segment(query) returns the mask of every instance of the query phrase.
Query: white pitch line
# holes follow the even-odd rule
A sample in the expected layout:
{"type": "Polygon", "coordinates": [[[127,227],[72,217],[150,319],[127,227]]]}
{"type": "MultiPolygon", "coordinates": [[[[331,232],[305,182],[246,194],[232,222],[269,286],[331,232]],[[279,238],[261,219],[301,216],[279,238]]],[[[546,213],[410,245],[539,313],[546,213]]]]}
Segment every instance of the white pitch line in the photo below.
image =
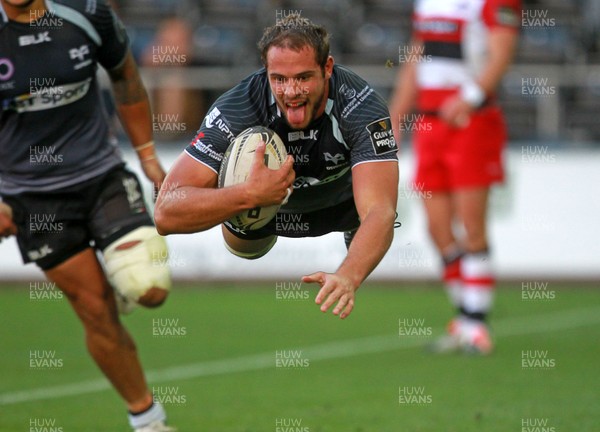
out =
{"type": "MultiPolygon", "coordinates": [[[[510,318],[493,322],[494,337],[505,337],[564,330],[600,323],[600,307],[591,307],[548,314],[518,318],[510,318]]],[[[147,372],[147,381],[153,383],[180,380],[265,369],[275,367],[275,353],[272,351],[267,353],[175,366],[147,372]]],[[[295,349],[302,352],[302,356],[313,361],[326,360],[419,347],[428,343],[431,339],[421,338],[401,338],[396,335],[383,335],[336,342],[329,342],[295,349]]],[[[0,406],[100,392],[111,388],[106,379],[94,379],[69,384],[0,394],[0,406]]]]}

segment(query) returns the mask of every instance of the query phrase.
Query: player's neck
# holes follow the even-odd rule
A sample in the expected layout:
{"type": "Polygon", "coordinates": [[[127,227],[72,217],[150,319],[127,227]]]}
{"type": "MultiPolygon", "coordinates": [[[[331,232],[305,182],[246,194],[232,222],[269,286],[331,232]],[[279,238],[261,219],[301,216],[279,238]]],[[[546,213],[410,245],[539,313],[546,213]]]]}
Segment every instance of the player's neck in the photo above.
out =
{"type": "Polygon", "coordinates": [[[316,110],[314,119],[321,117],[324,114],[326,107],[328,99],[329,94],[330,82],[331,78],[327,80],[326,79],[324,86],[323,97],[319,104],[319,106],[316,110]]]}
{"type": "Polygon", "coordinates": [[[28,23],[37,20],[46,13],[47,9],[45,0],[33,0],[33,2],[24,6],[16,6],[6,1],[2,1],[2,6],[9,20],[24,23],[28,23]]]}

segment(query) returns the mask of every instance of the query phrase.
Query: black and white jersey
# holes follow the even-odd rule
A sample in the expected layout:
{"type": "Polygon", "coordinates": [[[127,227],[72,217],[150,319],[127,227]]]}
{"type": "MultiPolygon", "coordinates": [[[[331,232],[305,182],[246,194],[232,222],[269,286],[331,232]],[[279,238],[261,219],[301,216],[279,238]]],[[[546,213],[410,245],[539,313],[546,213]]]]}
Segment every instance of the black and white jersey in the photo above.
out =
{"type": "Polygon", "coordinates": [[[96,73],[98,64],[109,70],[122,64],[128,49],[128,40],[124,29],[105,0],[46,0],[47,12],[28,23],[9,21],[0,5],[0,193],[10,195],[31,191],[49,191],[71,186],[99,175],[122,163],[118,150],[110,138],[108,124],[97,85],[96,73]]]}
{"type": "Polygon", "coordinates": [[[397,147],[393,135],[389,113],[385,102],[366,81],[345,67],[335,65],[329,84],[329,92],[324,115],[316,119],[303,130],[292,130],[278,107],[272,94],[265,69],[256,72],[217,99],[206,116],[197,135],[186,150],[189,155],[218,173],[225,152],[239,133],[249,127],[261,125],[274,130],[284,142],[288,153],[295,158],[294,168],[296,176],[293,193],[287,205],[281,208],[281,212],[309,212],[334,206],[353,198],[352,187],[352,167],[362,163],[395,160],[397,147]]]}

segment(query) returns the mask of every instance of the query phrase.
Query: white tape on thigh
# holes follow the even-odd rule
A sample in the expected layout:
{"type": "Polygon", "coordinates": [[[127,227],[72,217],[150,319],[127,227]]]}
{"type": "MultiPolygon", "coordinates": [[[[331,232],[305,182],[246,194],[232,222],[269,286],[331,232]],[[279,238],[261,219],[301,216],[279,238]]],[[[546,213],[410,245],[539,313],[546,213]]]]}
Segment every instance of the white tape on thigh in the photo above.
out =
{"type": "Polygon", "coordinates": [[[136,301],[153,287],[170,290],[171,286],[171,276],[168,264],[168,249],[165,239],[157,233],[155,227],[145,226],[134,230],[110,244],[103,252],[108,278],[115,289],[128,298],[136,301]],[[138,243],[128,248],[118,249],[127,243],[137,241],[138,243]]]}

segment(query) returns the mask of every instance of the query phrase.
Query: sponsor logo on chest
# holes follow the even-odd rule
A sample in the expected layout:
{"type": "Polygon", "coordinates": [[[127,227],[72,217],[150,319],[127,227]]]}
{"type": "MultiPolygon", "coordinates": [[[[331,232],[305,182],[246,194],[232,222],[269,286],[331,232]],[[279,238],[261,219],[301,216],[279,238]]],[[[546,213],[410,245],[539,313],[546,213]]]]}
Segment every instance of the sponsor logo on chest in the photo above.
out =
{"type": "Polygon", "coordinates": [[[43,31],[45,32],[40,32],[36,34],[30,35],[26,35],[18,37],[19,46],[24,46],[35,45],[46,42],[51,42],[52,40],[49,35],[49,31],[43,31]]]}

